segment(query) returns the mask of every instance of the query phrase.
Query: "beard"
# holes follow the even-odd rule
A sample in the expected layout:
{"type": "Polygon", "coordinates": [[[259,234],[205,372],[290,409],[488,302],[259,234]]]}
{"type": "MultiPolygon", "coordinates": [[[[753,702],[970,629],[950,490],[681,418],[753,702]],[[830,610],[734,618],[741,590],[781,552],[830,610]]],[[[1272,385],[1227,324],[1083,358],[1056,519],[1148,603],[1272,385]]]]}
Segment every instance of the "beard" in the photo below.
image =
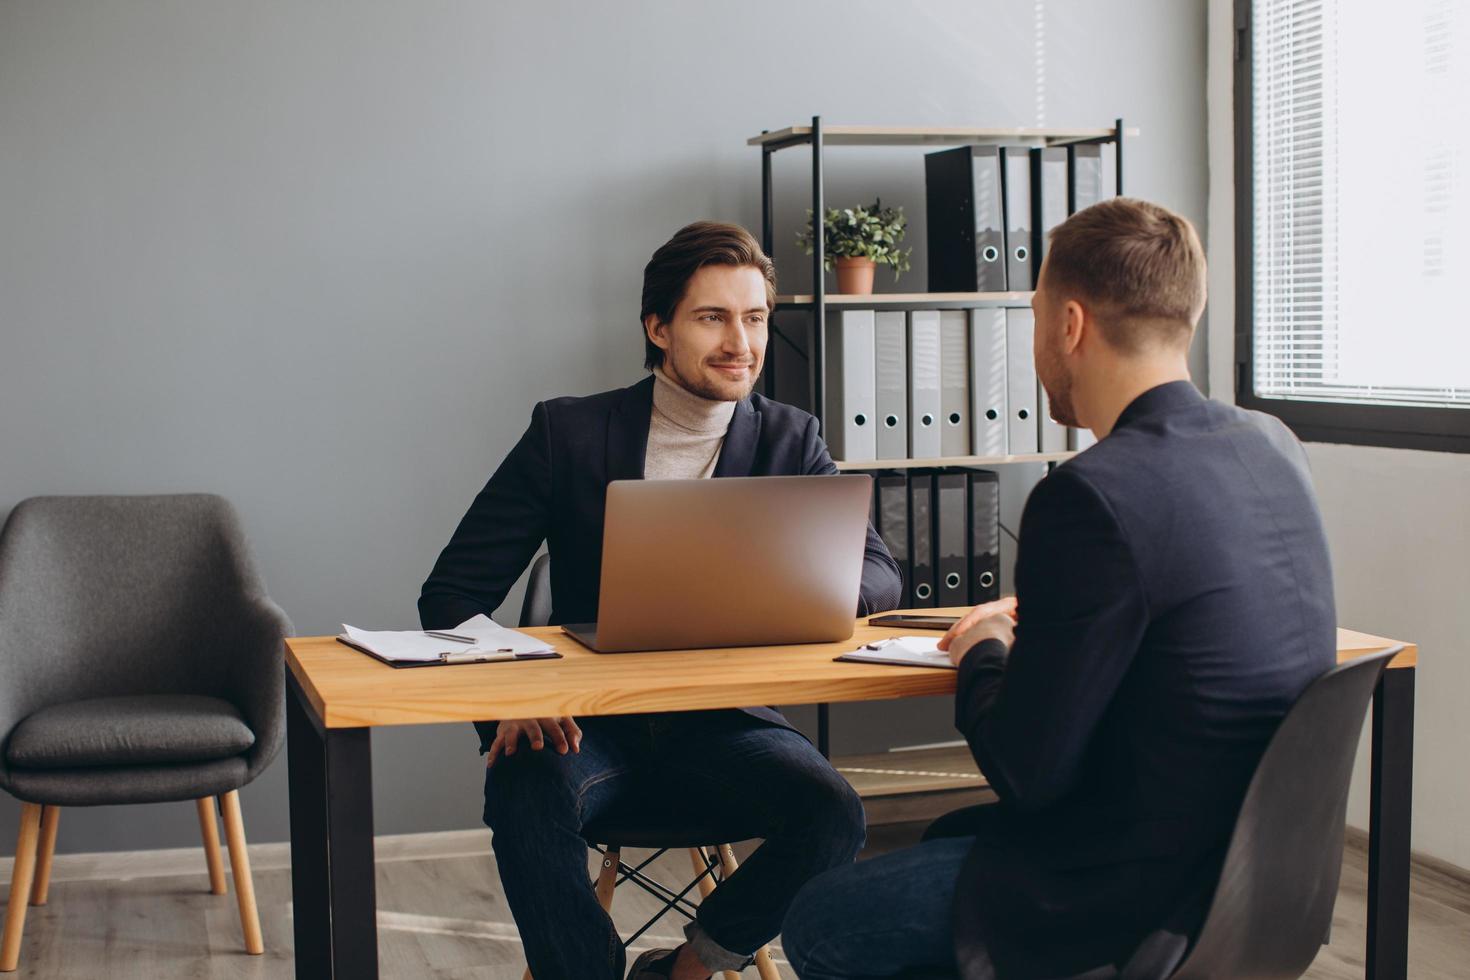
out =
{"type": "Polygon", "coordinates": [[[1038,360],[1037,372],[1048,398],[1051,418],[1061,425],[1077,428],[1082,427],[1076,415],[1072,394],[1074,381],[1066,369],[1054,355],[1048,353],[1038,360]]]}
{"type": "Polygon", "coordinates": [[[691,372],[692,376],[687,376],[677,369],[672,353],[665,358],[664,369],[679,385],[698,397],[714,402],[741,401],[749,397],[759,379],[759,372],[755,370],[755,364],[749,364],[752,369],[746,381],[718,381],[706,378],[701,373],[691,372]]]}

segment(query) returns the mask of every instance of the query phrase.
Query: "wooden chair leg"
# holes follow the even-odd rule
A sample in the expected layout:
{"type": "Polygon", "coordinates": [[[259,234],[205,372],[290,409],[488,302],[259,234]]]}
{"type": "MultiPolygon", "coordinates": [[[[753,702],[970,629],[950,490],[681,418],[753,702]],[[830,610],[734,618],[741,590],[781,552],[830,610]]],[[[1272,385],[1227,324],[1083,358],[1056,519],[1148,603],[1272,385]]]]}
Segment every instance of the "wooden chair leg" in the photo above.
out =
{"type": "Polygon", "coordinates": [[[59,807],[52,805],[45,805],[42,810],[39,842],[37,852],[37,864],[30,899],[31,906],[43,906],[47,903],[52,866],[59,819],[59,807]]]}
{"type": "Polygon", "coordinates": [[[196,805],[208,870],[211,894],[223,896],[226,892],[226,883],[221,852],[216,811],[216,797],[197,798],[196,805]]]}
{"type": "Polygon", "coordinates": [[[247,952],[252,955],[261,955],[264,949],[239,800],[238,791],[233,790],[221,796],[221,808],[237,898],[247,952]]]}
{"type": "MultiPolygon", "coordinates": [[[[702,899],[708,897],[716,887],[710,876],[704,874],[708,867],[708,854],[702,846],[688,849],[692,866],[695,873],[702,876],[699,881],[698,888],[702,899]]],[[[739,980],[740,976],[739,972],[726,970],[721,972],[725,980],[739,980]]]]}
{"type": "Polygon", "coordinates": [[[620,863],[620,851],[609,848],[605,853],[595,886],[595,892],[599,903],[605,912],[610,914],[620,863]]]}
{"type": "MultiPolygon", "coordinates": [[[[755,955],[755,963],[760,980],[780,980],[780,974],[772,960],[767,946],[762,946],[755,955]]],[[[739,866],[734,854],[733,849],[729,844],[723,844],[718,847],[724,877],[732,875],[739,866]]]]}
{"type": "Polygon", "coordinates": [[[708,855],[703,847],[692,847],[688,851],[694,873],[701,876],[698,885],[698,890],[702,898],[708,897],[715,887],[715,881],[705,873],[708,869],[708,855]]]}
{"type": "Polygon", "coordinates": [[[42,812],[41,804],[22,803],[19,831],[3,934],[0,944],[0,972],[14,972],[18,966],[20,948],[30,889],[33,885],[42,812]]]}

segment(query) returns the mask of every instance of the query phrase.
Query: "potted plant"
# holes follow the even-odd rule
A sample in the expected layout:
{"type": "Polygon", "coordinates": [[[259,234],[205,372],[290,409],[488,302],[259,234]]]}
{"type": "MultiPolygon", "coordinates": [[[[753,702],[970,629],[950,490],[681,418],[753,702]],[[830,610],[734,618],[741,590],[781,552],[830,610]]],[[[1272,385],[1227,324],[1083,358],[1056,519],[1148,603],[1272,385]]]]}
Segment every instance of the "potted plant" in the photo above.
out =
{"type": "MultiPolygon", "coordinates": [[[[901,207],[884,208],[878,199],[871,206],[826,210],[824,221],[825,230],[824,269],[837,271],[838,293],[867,294],[872,293],[875,268],[878,264],[892,266],[896,278],[910,267],[909,257],[912,249],[898,248],[906,233],[906,219],[901,207]]],[[[812,226],[812,210],[807,209],[807,230],[798,235],[797,241],[809,256],[814,253],[814,234],[812,226]]]]}

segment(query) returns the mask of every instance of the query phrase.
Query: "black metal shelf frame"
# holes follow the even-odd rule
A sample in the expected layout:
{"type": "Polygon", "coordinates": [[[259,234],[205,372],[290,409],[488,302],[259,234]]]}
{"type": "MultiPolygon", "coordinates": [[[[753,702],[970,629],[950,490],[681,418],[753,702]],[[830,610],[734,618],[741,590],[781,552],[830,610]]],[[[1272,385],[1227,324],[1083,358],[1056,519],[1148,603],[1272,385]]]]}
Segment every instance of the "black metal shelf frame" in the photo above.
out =
{"type": "MultiPolygon", "coordinates": [[[[762,220],[761,243],[766,255],[773,254],[775,222],[772,165],[773,155],[783,149],[806,145],[811,147],[812,228],[813,234],[812,302],[779,304],[777,310],[809,309],[812,313],[808,323],[808,371],[813,413],[818,419],[820,431],[825,425],[823,406],[826,385],[823,329],[826,310],[825,269],[825,196],[824,181],[825,145],[821,115],[812,116],[811,133],[794,135],[786,140],[762,144],[762,220]]],[[[1111,135],[1071,139],[1047,140],[1047,146],[1058,146],[1111,143],[1114,149],[1115,167],[1115,194],[1122,196],[1125,130],[1123,118],[1116,118],[1111,135]]],[[[1005,306],[1018,304],[988,300],[921,302],[886,302],[876,293],[872,302],[890,309],[968,309],[986,306],[1005,306]]],[[[767,353],[769,363],[764,382],[767,396],[774,394],[774,346],[767,353]]]]}
{"type": "MultiPolygon", "coordinates": [[[[811,169],[813,252],[812,302],[778,307],[786,309],[809,309],[812,314],[808,320],[807,366],[812,409],[821,433],[825,427],[824,399],[826,383],[823,327],[826,321],[825,258],[824,132],[821,115],[812,116],[811,132],[761,145],[762,191],[762,248],[768,256],[773,253],[775,224],[772,166],[772,155],[784,149],[805,145],[811,147],[811,169]]],[[[1123,118],[1116,118],[1111,135],[1047,141],[1047,145],[1056,146],[1111,143],[1114,149],[1116,194],[1122,196],[1125,128],[1123,118]]],[[[823,756],[830,758],[829,729],[829,704],[818,704],[818,748],[823,756]]],[[[890,304],[889,309],[967,309],[982,305],[1007,305],[949,301],[932,304],[906,303],[890,304]]],[[[775,349],[777,345],[768,345],[764,385],[767,396],[774,396],[775,349]]],[[[1048,463],[1049,472],[1056,464],[1048,463]]]]}

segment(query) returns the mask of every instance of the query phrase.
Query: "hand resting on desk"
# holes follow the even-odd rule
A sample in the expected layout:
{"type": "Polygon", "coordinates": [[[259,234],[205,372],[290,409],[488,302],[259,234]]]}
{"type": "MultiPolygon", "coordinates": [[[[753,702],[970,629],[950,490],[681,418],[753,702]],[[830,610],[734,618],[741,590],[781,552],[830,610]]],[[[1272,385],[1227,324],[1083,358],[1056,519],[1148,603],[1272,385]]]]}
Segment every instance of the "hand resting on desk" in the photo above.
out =
{"type": "Polygon", "coordinates": [[[560,755],[569,752],[579,752],[582,731],[571,716],[534,719],[509,720],[498,722],[496,737],[487,753],[487,768],[491,767],[502,753],[507,756],[514,755],[524,736],[532,750],[542,750],[548,737],[560,755]]]}
{"type": "Polygon", "coordinates": [[[978,605],[951,627],[938,642],[938,649],[949,652],[951,662],[957,666],[969,649],[986,639],[993,638],[1001,639],[1009,649],[1014,640],[1014,626],[1017,616],[1017,603],[1014,595],[978,605]]]}

